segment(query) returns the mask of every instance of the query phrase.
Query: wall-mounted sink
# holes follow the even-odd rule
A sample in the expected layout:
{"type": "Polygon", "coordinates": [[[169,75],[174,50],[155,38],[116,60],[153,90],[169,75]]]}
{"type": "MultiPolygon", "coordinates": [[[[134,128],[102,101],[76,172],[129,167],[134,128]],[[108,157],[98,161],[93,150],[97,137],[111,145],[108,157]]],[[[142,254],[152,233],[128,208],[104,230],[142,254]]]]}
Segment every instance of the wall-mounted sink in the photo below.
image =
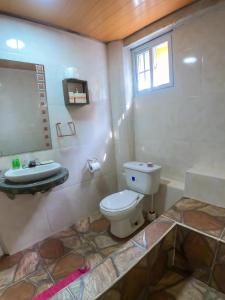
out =
{"type": "Polygon", "coordinates": [[[54,175],[60,171],[61,167],[60,163],[53,162],[48,164],[42,165],[38,165],[34,167],[30,168],[11,169],[7,171],[4,175],[6,179],[12,182],[19,183],[34,182],[54,175]]]}

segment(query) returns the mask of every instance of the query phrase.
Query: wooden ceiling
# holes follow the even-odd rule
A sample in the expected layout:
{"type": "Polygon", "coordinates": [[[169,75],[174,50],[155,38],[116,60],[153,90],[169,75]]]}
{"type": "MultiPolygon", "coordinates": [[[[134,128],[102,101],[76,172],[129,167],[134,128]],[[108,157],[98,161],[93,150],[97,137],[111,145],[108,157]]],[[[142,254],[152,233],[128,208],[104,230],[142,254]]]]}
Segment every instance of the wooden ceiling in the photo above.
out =
{"type": "Polygon", "coordinates": [[[106,42],[114,40],[122,39],[128,36],[147,25],[183,7],[196,1],[197,0],[0,0],[0,12],[7,14],[24,18],[30,20],[75,32],[106,42]]]}

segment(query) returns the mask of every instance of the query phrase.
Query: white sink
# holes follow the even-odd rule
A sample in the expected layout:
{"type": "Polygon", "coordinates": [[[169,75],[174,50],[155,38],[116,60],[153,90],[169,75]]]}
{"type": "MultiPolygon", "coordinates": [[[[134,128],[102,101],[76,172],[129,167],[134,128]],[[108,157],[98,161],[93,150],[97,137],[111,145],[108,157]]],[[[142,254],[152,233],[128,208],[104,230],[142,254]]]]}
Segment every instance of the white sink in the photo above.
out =
{"type": "Polygon", "coordinates": [[[11,169],[7,171],[6,171],[4,175],[6,179],[12,182],[18,183],[33,182],[49,177],[54,175],[61,169],[61,165],[59,163],[54,162],[47,164],[43,165],[39,165],[35,167],[29,168],[11,169]]]}

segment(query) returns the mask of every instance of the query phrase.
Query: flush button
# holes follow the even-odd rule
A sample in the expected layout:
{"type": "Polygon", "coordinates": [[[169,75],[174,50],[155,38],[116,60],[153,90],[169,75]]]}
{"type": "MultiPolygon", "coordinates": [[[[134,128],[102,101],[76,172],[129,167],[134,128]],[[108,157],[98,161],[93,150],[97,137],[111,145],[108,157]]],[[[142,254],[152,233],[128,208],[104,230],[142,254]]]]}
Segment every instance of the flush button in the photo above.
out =
{"type": "Polygon", "coordinates": [[[133,175],[132,177],[132,181],[135,181],[135,177],[133,175]]]}

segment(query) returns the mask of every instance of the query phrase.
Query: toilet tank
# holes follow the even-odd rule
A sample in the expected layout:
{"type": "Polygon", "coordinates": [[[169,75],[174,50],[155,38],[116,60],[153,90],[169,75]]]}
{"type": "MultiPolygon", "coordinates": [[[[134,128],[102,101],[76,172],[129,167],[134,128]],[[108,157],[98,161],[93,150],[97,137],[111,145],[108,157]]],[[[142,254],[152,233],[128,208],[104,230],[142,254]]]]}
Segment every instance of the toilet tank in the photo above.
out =
{"type": "Polygon", "coordinates": [[[146,195],[150,195],[154,194],[158,191],[160,182],[160,173],[161,167],[157,165],[151,163],[147,163],[139,162],[131,161],[133,162],[128,162],[123,165],[125,170],[125,174],[127,185],[130,189],[134,191],[139,192],[146,195]]]}

